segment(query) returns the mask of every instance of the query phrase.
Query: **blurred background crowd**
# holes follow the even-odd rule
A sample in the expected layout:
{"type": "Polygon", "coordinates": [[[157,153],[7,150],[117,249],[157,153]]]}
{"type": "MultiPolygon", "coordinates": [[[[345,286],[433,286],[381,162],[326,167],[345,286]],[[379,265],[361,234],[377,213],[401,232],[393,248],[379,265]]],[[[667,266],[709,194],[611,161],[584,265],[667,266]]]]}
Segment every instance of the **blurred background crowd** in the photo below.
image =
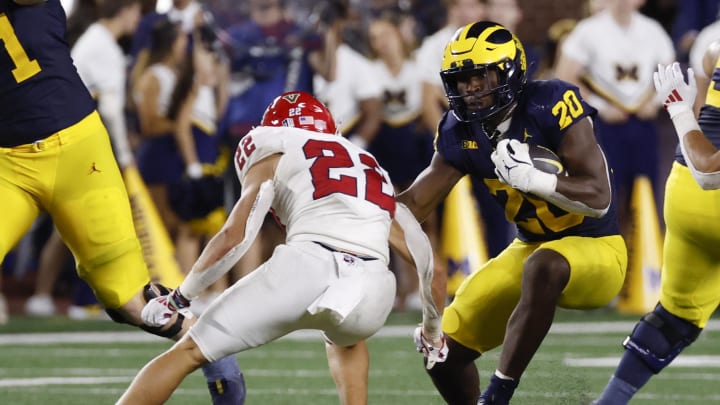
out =
{"type": "MultiPolygon", "coordinates": [[[[658,114],[661,104],[652,99],[652,72],[657,64],[678,61],[688,66],[720,29],[716,20],[720,1],[684,0],[222,0],[64,0],[68,18],[68,42],[83,80],[89,84],[98,61],[81,54],[82,38],[109,33],[120,46],[126,64],[119,77],[124,85],[122,129],[111,133],[119,166],[138,171],[174,249],[173,263],[181,274],[188,271],[208,238],[217,231],[240,192],[230,157],[240,138],[259,121],[266,106],[283,91],[308,90],[329,106],[343,134],[372,153],[389,173],[398,191],[403,190],[430,161],[434,132],[447,103],[438,72],[445,44],[457,28],[478,20],[495,20],[515,32],[526,47],[531,79],[560,78],[578,85],[587,101],[598,109],[599,135],[619,181],[619,197],[624,200],[623,232],[630,238],[632,226],[630,201],[635,177],[646,176],[651,180],[657,213],[661,212],[663,186],[673,160],[676,138],[665,114],[658,114]],[[586,35],[589,24],[616,24],[627,34],[621,38],[586,35]],[[620,63],[602,53],[634,53],[651,53],[652,64],[620,63]],[[602,81],[602,70],[617,75],[615,84],[602,81]],[[640,136],[612,136],[623,131],[640,136]],[[646,154],[646,158],[636,160],[632,153],[646,154]]],[[[7,312],[41,317],[66,314],[73,319],[103,318],[104,314],[85,285],[75,275],[73,259],[47,217],[41,219],[2,264],[2,294],[8,299],[4,317],[0,305],[0,321],[7,321],[7,312]]],[[[467,190],[479,215],[461,212],[478,234],[480,261],[495,255],[511,241],[515,233],[485,191],[471,186],[467,190]]],[[[448,203],[423,225],[437,248],[437,270],[463,274],[475,267],[473,261],[447,253],[460,242],[458,229],[448,230],[444,218],[453,209],[448,203]]],[[[214,290],[218,292],[264,260],[283,233],[270,217],[253,249],[214,290]]],[[[399,283],[396,311],[419,308],[415,270],[396,260],[392,261],[399,283]]],[[[100,104],[104,99],[103,79],[89,88],[100,104]]]]}

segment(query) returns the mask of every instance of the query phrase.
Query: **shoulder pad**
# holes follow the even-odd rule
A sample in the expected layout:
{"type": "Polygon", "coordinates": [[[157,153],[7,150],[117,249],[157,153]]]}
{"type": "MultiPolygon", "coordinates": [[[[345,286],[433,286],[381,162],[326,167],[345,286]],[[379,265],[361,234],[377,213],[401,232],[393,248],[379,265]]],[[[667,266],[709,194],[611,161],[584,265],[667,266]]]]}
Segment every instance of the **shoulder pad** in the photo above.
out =
{"type": "Polygon", "coordinates": [[[283,152],[288,129],[283,127],[256,127],[246,134],[240,141],[236,150],[234,162],[238,178],[241,184],[242,184],[249,168],[259,161],[270,155],[283,152]]]}

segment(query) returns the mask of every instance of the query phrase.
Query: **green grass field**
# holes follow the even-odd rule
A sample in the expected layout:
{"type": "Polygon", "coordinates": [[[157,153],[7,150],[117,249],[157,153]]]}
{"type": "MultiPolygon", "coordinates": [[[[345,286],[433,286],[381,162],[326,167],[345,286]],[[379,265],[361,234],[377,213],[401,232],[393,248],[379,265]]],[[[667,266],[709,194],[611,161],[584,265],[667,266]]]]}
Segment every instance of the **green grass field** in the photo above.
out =
{"type": "MultiPolygon", "coordinates": [[[[0,404],[73,404],[113,404],[143,364],[170,345],[166,342],[124,326],[102,321],[72,321],[62,318],[43,320],[15,317],[8,326],[0,327],[0,404]]],[[[562,404],[587,404],[601,391],[621,353],[620,343],[638,317],[621,316],[604,310],[590,313],[560,312],[556,323],[524,377],[513,401],[515,405],[562,404]]],[[[301,334],[237,355],[248,385],[247,405],[317,404],[338,404],[333,383],[327,369],[322,341],[314,334],[301,334]]],[[[409,335],[420,314],[393,314],[383,332],[369,341],[371,360],[369,403],[394,405],[443,404],[422,367],[420,355],[415,352],[409,335]]],[[[632,404],[720,404],[720,322],[714,321],[693,346],[670,367],[654,378],[636,398],[632,404]]],[[[168,404],[210,404],[201,372],[197,372],[186,379],[168,404]]],[[[497,348],[477,361],[483,384],[496,366],[499,353],[497,348]]]]}

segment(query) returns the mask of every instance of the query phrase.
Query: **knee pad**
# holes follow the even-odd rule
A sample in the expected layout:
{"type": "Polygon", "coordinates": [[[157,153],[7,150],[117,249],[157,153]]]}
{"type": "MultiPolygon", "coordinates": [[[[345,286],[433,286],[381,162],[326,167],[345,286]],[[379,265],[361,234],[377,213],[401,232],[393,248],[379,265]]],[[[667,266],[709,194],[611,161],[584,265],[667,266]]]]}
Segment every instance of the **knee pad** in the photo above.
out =
{"type": "Polygon", "coordinates": [[[696,340],[702,330],[689,322],[670,313],[658,304],[654,310],[642,317],[634,329],[631,335],[627,337],[623,343],[624,347],[636,355],[656,374],[672,362],[682,350],[696,340]]]}

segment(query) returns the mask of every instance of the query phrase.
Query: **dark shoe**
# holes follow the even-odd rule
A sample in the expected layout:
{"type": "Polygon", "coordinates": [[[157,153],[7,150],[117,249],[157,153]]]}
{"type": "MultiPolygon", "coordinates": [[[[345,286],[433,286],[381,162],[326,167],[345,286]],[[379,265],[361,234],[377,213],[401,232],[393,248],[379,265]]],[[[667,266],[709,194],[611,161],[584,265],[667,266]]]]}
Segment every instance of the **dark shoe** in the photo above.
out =
{"type": "Polygon", "coordinates": [[[505,380],[493,375],[491,378],[490,382],[486,388],[482,393],[476,405],[508,405],[516,387],[518,386],[518,380],[505,380]]]}

